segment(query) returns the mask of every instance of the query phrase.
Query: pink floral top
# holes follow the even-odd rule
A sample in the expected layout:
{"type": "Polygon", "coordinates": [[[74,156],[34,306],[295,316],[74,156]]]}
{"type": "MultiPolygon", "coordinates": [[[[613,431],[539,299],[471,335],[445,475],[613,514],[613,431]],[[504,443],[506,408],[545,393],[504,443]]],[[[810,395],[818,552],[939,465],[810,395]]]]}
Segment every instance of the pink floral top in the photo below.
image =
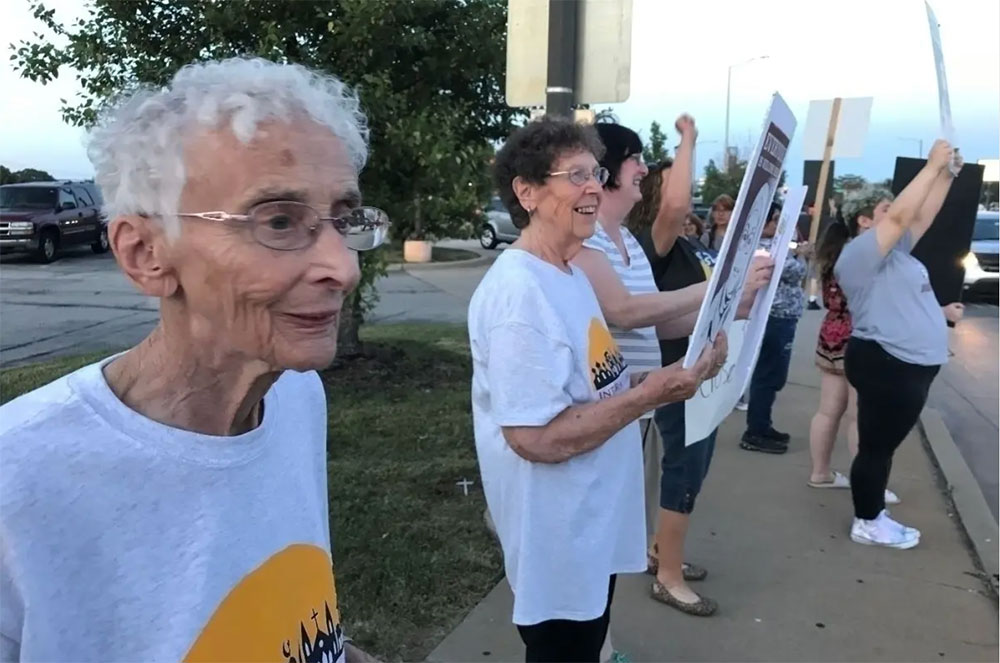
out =
{"type": "Polygon", "coordinates": [[[822,290],[823,302],[827,312],[820,329],[817,350],[817,354],[830,362],[835,363],[842,361],[846,350],[846,346],[852,332],[852,319],[847,307],[846,299],[837,281],[832,275],[822,277],[822,290]]]}

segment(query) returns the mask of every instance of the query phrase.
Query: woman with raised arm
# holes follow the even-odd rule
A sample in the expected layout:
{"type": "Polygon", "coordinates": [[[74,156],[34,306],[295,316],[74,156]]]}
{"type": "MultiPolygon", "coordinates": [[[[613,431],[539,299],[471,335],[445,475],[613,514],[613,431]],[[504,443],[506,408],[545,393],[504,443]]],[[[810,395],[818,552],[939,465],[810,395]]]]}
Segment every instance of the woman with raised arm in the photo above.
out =
{"type": "Polygon", "coordinates": [[[955,153],[947,141],[936,140],[925,166],[895,200],[883,199],[875,206],[871,219],[859,216],[859,236],[844,247],[834,267],[834,274],[845,295],[854,326],[845,354],[845,376],[857,393],[859,448],[852,465],[850,478],[855,514],[850,537],[857,543],[905,549],[915,547],[921,538],[919,530],[899,524],[885,511],[885,493],[894,451],[914,426],[925,403],[933,380],[948,357],[946,315],[960,318],[960,309],[940,307],[932,289],[926,267],[910,253],[936,217],[953,180],[949,168],[955,153]]]}
{"type": "MultiPolygon", "coordinates": [[[[684,403],[679,401],[657,409],[654,419],[663,446],[656,531],[648,562],[648,572],[657,576],[650,589],[653,598],[688,614],[703,616],[713,615],[717,608],[716,602],[693,591],[686,583],[704,579],[708,573],[706,569],[684,561],[684,544],[689,520],[709,466],[714,448],[715,433],[689,447],[685,445],[684,403]]],[[[628,213],[627,229],[635,236],[646,255],[657,289],[663,292],[674,292],[697,286],[706,287],[716,255],[700,243],[681,236],[683,224],[690,207],[691,172],[686,143],[694,143],[693,126],[686,132],[682,121],[677,126],[690,136],[678,147],[676,167],[669,168],[667,164],[657,164],[640,183],[642,198],[628,213]]],[[[687,350],[689,330],[680,337],[659,334],[661,361],[665,366],[682,360],[687,350]]],[[[770,278],[773,262],[762,260],[755,263],[749,280],[764,284],[770,278]]],[[[747,312],[753,297],[747,298],[745,290],[743,307],[747,312]]],[[[692,326],[697,316],[696,312],[690,315],[692,326]]]]}

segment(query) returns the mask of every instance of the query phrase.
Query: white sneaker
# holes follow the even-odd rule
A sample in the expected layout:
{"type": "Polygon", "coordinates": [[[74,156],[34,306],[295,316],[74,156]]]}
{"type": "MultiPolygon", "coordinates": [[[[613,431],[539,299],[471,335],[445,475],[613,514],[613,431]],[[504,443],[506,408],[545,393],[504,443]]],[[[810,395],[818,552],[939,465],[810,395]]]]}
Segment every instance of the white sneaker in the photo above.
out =
{"type": "Polygon", "coordinates": [[[884,500],[885,504],[890,505],[895,505],[900,504],[901,500],[897,494],[890,490],[886,488],[884,495],[884,500]]]}
{"type": "Polygon", "coordinates": [[[921,533],[918,529],[906,526],[893,519],[889,510],[885,509],[882,514],[890,526],[895,526],[902,529],[908,536],[915,536],[919,539],[921,533]]]}
{"type": "Polygon", "coordinates": [[[875,520],[868,520],[855,518],[852,527],[850,535],[852,541],[860,544],[882,546],[900,549],[907,549],[912,548],[918,544],[920,540],[919,530],[907,527],[893,520],[888,515],[884,509],[875,520]]]}
{"type": "Polygon", "coordinates": [[[735,407],[736,411],[746,412],[748,409],[748,403],[743,400],[739,400],[735,407]]]}

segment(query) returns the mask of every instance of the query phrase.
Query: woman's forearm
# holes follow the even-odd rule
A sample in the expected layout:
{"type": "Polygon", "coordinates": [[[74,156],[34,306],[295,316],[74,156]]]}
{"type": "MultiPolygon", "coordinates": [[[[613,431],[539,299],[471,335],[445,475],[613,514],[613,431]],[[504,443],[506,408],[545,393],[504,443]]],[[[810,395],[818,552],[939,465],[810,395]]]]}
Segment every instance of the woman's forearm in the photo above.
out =
{"type": "Polygon", "coordinates": [[[904,189],[891,204],[886,214],[888,220],[905,229],[910,227],[916,222],[934,184],[940,174],[940,170],[928,163],[904,189]]]}
{"type": "Polygon", "coordinates": [[[697,312],[707,291],[707,282],[702,282],[682,289],[664,292],[630,295],[621,305],[618,311],[609,318],[609,322],[620,328],[628,330],[666,323],[688,315],[692,312],[697,312]]]}
{"type": "Polygon", "coordinates": [[[569,407],[543,427],[506,427],[502,429],[505,439],[516,454],[529,461],[543,463],[561,463],[598,447],[627,425],[658,404],[650,402],[641,388],[630,388],[622,394],[587,404],[569,407]]]}
{"type": "Polygon", "coordinates": [[[651,235],[656,253],[661,256],[668,253],[682,232],[684,221],[691,208],[691,173],[695,134],[690,132],[683,135],[681,142],[677,149],[674,161],[666,176],[668,180],[665,184],[665,192],[651,230],[651,235]]]}
{"type": "Polygon", "coordinates": [[[692,334],[700,312],[700,305],[699,308],[683,316],[657,324],[656,326],[657,338],[664,340],[671,340],[685,338],[692,334]]]}

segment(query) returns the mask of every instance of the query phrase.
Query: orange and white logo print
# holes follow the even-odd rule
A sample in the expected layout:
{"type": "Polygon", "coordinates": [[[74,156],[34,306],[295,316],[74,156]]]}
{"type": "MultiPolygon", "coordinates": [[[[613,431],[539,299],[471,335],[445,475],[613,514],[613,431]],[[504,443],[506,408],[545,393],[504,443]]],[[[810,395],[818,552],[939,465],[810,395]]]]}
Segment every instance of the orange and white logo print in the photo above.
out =
{"type": "Polygon", "coordinates": [[[592,385],[601,398],[607,398],[622,390],[624,386],[616,383],[625,371],[627,365],[616,343],[605,325],[598,318],[592,318],[588,330],[588,364],[592,385]]]}
{"type": "Polygon", "coordinates": [[[219,605],[184,658],[189,663],[255,662],[314,663],[335,663],[341,658],[344,646],[331,561],[327,551],[314,545],[296,544],[281,550],[241,580],[219,605]]]}

